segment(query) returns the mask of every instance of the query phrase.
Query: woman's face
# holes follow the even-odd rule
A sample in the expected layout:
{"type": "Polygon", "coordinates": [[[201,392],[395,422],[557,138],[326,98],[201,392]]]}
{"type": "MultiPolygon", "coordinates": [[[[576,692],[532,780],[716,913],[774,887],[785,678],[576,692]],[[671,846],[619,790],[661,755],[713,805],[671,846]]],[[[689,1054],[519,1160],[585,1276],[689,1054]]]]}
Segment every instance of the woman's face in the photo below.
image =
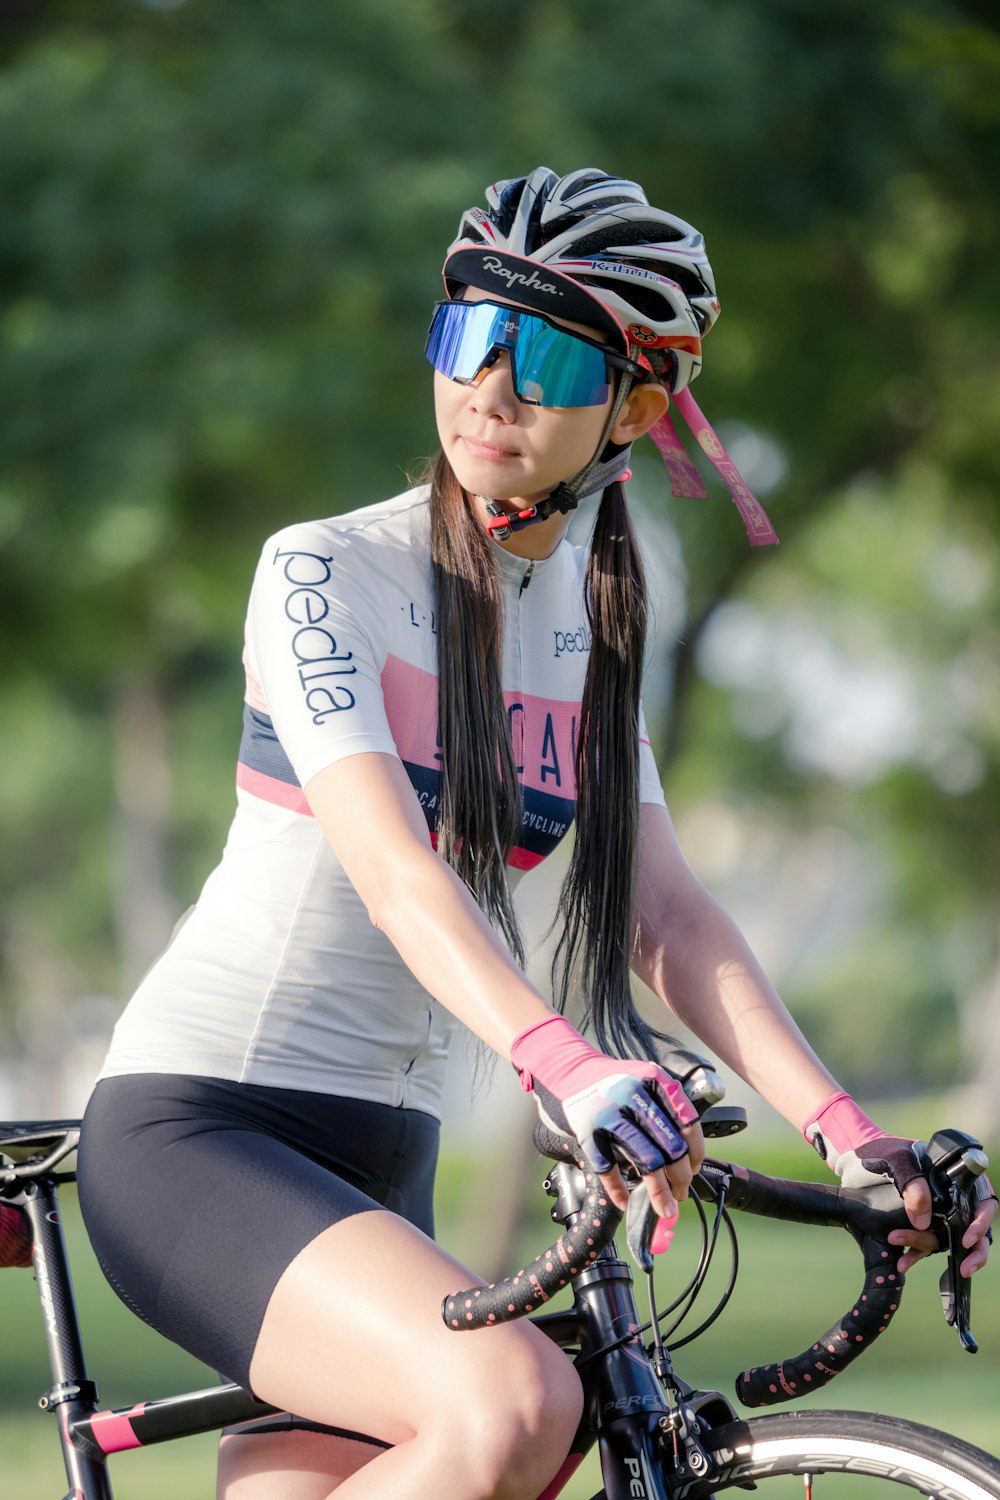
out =
{"type": "MultiPolygon", "coordinates": [[[[467,492],[505,502],[516,500],[531,504],[549,494],[559,483],[578,473],[593,457],[610,410],[613,395],[601,406],[557,408],[525,404],[515,396],[508,353],[504,352],[470,384],[461,384],[435,372],[434,381],[436,416],[441,445],[461,485],[467,492]]],[[[559,320],[567,330],[600,339],[600,332],[581,324],[559,320]]],[[[485,292],[470,287],[465,294],[466,301],[497,300],[485,292]]],[[[526,305],[504,299],[504,304],[519,308],[526,305]]]]}

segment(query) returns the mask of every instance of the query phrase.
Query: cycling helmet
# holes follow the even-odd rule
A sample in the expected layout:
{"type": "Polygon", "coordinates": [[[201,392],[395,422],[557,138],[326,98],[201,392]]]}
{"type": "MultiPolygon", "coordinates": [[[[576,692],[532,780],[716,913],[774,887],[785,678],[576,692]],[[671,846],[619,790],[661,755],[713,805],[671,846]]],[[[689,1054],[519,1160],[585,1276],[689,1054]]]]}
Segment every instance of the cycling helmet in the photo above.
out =
{"type": "Polygon", "coordinates": [[[701,369],[701,341],[720,313],[714,279],[701,234],[683,219],[650,206],[640,185],[590,168],[562,177],[542,166],[525,177],[500,182],[487,189],[487,209],[470,208],[463,216],[445,263],[444,276],[449,296],[463,285],[502,291],[547,313],[593,323],[622,345],[624,353],[645,354],[652,373],[675,393],[689,385],[701,369]]]}
{"type": "MultiPolygon", "coordinates": [[[[529,306],[546,315],[590,324],[667,389],[740,507],[752,542],[777,540],[772,527],[687,391],[702,367],[701,344],[721,310],[702,235],[683,219],[651,206],[638,183],[588,167],[561,177],[547,167],[538,167],[527,176],[500,181],[486,191],[486,208],[466,209],[442,269],[447,296],[456,299],[468,285],[529,306]],[[756,506],[752,524],[746,512],[756,506]]],[[[590,463],[518,522],[493,509],[492,533],[501,541],[521,524],[574,508],[580,499],[627,475],[629,450],[614,447],[608,439],[635,379],[626,372],[620,377],[616,396],[597,450],[590,463]]],[[[700,475],[684,451],[669,416],[664,416],[651,435],[664,456],[673,494],[706,494],[700,475]]]]}

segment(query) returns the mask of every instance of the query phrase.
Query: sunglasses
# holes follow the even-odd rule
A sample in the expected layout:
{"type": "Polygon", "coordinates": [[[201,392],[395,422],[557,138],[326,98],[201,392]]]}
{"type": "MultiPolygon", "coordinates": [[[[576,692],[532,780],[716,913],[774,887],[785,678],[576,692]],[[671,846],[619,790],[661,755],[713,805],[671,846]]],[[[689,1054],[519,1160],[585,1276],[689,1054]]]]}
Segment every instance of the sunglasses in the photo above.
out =
{"type": "Polygon", "coordinates": [[[487,301],[444,301],[436,304],[426,343],[426,356],[437,371],[460,384],[471,383],[505,351],[509,355],[515,395],[523,403],[560,408],[605,405],[612,391],[612,370],[624,370],[641,379],[647,372],[635,362],[592,339],[566,330],[542,315],[487,301]]]}

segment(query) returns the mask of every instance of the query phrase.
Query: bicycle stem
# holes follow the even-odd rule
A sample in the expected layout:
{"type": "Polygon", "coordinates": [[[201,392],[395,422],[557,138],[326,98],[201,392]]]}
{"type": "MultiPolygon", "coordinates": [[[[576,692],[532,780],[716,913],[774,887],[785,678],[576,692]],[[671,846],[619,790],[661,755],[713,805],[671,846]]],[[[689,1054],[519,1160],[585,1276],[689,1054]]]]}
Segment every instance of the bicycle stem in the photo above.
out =
{"type": "MultiPolygon", "coordinates": [[[[651,1364],[642,1341],[631,1267],[620,1258],[613,1242],[574,1281],[575,1298],[574,1311],[578,1321],[580,1353],[577,1363],[584,1381],[587,1403],[586,1421],[598,1437],[608,1500],[618,1500],[618,1483],[622,1497],[636,1495],[633,1485],[647,1468],[652,1472],[668,1454],[678,1478],[696,1480],[706,1473],[710,1462],[698,1439],[699,1427],[695,1411],[687,1399],[694,1394],[675,1376],[668,1351],[658,1342],[656,1368],[651,1364]]],[[[569,1228],[584,1206],[584,1178],[579,1169],[560,1162],[547,1176],[546,1191],[555,1199],[552,1218],[569,1228]]]]}

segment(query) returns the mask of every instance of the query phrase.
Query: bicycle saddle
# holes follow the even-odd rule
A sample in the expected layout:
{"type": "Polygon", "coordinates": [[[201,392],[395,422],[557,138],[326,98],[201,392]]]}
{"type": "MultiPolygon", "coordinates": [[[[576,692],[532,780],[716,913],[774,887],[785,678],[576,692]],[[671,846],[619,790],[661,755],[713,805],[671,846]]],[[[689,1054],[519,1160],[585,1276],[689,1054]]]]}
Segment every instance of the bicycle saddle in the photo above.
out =
{"type": "Polygon", "coordinates": [[[0,1154],[18,1159],[48,1150],[67,1141],[68,1137],[74,1134],[78,1137],[81,1125],[81,1120],[46,1120],[33,1121],[0,1122],[0,1154]]]}

